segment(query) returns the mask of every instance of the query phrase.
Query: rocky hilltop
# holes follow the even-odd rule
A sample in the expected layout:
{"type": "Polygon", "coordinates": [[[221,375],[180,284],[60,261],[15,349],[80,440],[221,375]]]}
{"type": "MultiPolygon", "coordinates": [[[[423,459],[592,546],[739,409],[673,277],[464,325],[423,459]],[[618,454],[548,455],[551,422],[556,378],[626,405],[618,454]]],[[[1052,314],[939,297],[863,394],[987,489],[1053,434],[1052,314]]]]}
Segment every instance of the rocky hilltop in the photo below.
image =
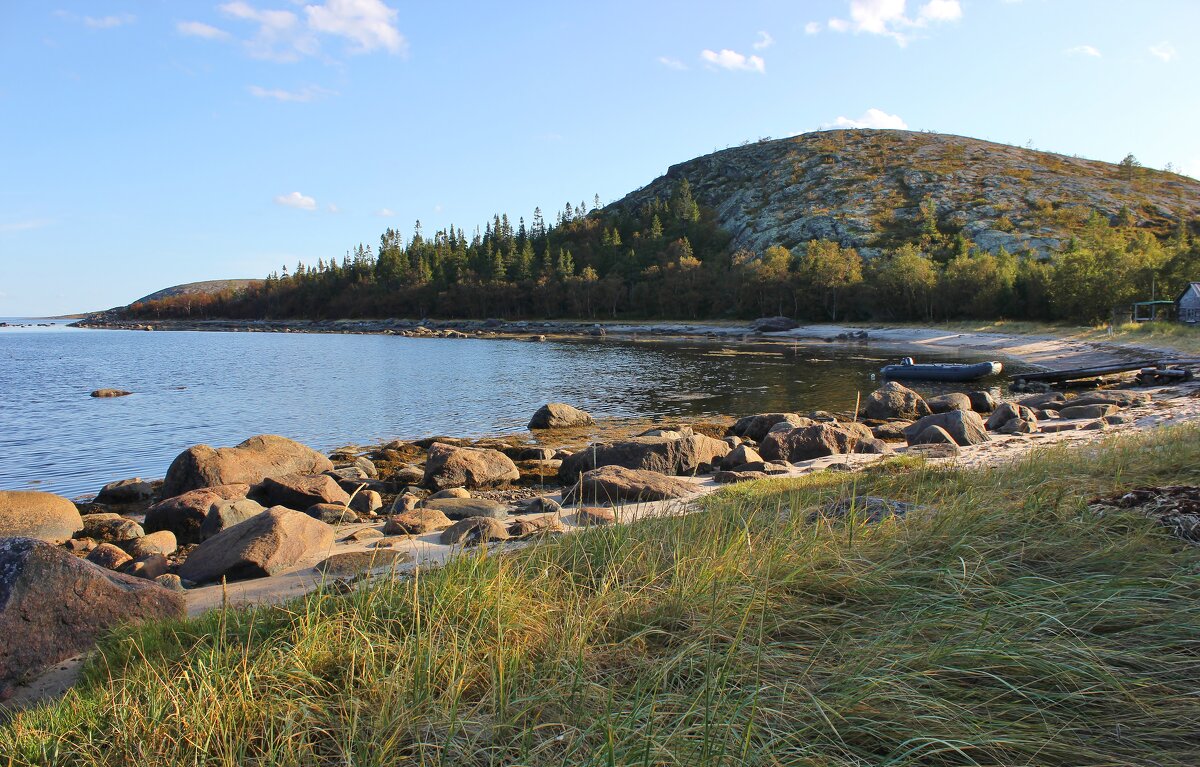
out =
{"type": "Polygon", "coordinates": [[[686,178],[698,202],[716,210],[717,223],[733,236],[732,247],[760,251],[775,244],[793,247],[813,239],[829,239],[862,249],[865,255],[915,239],[934,217],[941,234],[963,233],[984,249],[1047,252],[1060,247],[1093,211],[1162,234],[1174,227],[1182,214],[1188,221],[1200,215],[1200,181],[1182,175],[1143,168],[1134,163],[1116,164],[1072,157],[957,136],[894,130],[840,130],[810,133],[787,139],[763,141],[717,152],[672,166],[665,175],[610,206],[619,210],[635,210],[654,197],[667,197],[686,178]]]}
{"type": "Polygon", "coordinates": [[[262,283],[261,279],[220,279],[195,282],[172,286],[142,297],[133,302],[134,304],[181,296],[195,296],[215,294],[224,292],[228,290],[239,290],[262,283]]]}

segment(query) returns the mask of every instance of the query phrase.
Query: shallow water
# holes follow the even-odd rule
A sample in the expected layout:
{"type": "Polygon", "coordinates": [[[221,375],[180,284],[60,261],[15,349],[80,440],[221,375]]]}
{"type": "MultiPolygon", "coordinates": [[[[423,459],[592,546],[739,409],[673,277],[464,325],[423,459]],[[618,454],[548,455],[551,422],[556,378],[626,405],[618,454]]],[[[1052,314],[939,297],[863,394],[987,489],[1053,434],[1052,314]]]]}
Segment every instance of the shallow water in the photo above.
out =
{"type": "Polygon", "coordinates": [[[547,401],[565,401],[601,417],[686,418],[771,411],[849,410],[878,384],[872,374],[902,354],[894,349],[824,344],[749,346],[699,342],[556,341],[428,339],[375,335],[121,331],[72,329],[59,322],[53,327],[0,328],[0,489],[43,489],[73,497],[95,493],[105,482],[127,477],[161,478],[175,455],[194,443],[229,446],[258,433],[281,434],[325,451],[339,445],[435,435],[480,436],[522,431],[534,411],[547,401]],[[122,388],[136,393],[115,400],[88,397],[96,388],[122,388]]]}

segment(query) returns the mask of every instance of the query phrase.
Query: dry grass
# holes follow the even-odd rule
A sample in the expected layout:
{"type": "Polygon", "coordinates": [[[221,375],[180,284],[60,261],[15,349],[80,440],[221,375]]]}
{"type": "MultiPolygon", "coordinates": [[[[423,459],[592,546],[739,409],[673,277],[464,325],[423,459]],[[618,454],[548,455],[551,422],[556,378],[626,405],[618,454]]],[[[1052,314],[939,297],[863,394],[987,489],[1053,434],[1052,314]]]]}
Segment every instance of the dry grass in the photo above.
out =
{"type": "Polygon", "coordinates": [[[481,552],[415,578],[380,582],[347,595],[320,592],[281,607],[214,613],[198,620],[120,631],[103,643],[81,686],[55,705],[19,715],[0,731],[0,764],[357,765],[1191,765],[1200,749],[1200,554],[1134,514],[1098,517],[1086,512],[1086,497],[1135,484],[1200,484],[1200,428],[1183,427],[1081,450],[1049,449],[1009,468],[972,472],[930,468],[915,460],[892,461],[857,475],[826,473],[789,481],[738,486],[710,499],[697,515],[592,530],[501,557],[481,552]],[[936,515],[870,525],[808,521],[827,499],[858,492],[930,504],[936,515]]]}

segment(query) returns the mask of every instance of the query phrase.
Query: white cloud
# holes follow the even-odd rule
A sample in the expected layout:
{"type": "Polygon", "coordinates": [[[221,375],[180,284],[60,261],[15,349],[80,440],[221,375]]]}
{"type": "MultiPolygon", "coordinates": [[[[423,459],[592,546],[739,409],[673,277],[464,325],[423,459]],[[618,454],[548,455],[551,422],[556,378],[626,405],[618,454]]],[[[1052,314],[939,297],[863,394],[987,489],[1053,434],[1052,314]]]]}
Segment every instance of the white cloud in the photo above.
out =
{"type": "Polygon", "coordinates": [[[1175,59],[1178,55],[1177,51],[1171,43],[1164,41],[1149,47],[1149,52],[1154,56],[1164,62],[1169,62],[1175,59]]]}
{"type": "Polygon", "coordinates": [[[328,212],[336,214],[341,212],[339,206],[333,203],[328,203],[327,208],[328,212]]]}
{"type": "Polygon", "coordinates": [[[202,22],[194,21],[181,21],[176,23],[176,30],[182,35],[186,36],[212,40],[222,40],[230,37],[229,33],[218,28],[202,22]]]}
{"type": "Polygon", "coordinates": [[[258,30],[254,37],[246,42],[247,50],[253,57],[278,61],[296,61],[303,55],[316,54],[318,47],[316,37],[300,24],[299,18],[291,11],[269,10],[259,10],[240,0],[235,0],[219,6],[220,11],[231,18],[258,23],[258,30]]]}
{"type": "Polygon", "coordinates": [[[32,219],[8,223],[0,223],[0,233],[25,231],[42,228],[54,222],[50,219],[41,218],[43,219],[32,219]]]}
{"type": "Polygon", "coordinates": [[[821,129],[840,128],[905,129],[909,127],[899,115],[888,114],[876,108],[870,108],[856,120],[842,116],[837,117],[833,122],[822,124],[821,129]]]}
{"type": "Polygon", "coordinates": [[[336,95],[335,92],[316,86],[308,86],[296,91],[290,91],[276,88],[270,89],[255,85],[249,85],[246,90],[257,98],[272,99],[283,102],[308,102],[325,96],[336,95]]]}
{"type": "Polygon", "coordinates": [[[903,47],[913,38],[913,33],[932,24],[956,21],[962,18],[962,9],[959,0],[929,0],[918,7],[916,17],[911,19],[907,14],[906,0],[850,0],[849,19],[833,18],[826,23],[829,29],[838,32],[866,33],[890,37],[903,47]]]}
{"type": "Polygon", "coordinates": [[[752,71],[765,74],[765,62],[761,57],[753,55],[746,56],[735,51],[723,48],[719,53],[707,49],[701,52],[701,58],[710,64],[724,69],[736,71],[752,71]]]}
{"type": "Polygon", "coordinates": [[[329,0],[323,5],[305,5],[309,28],[317,32],[343,37],[357,44],[350,52],[363,53],[382,48],[394,54],[406,52],[407,42],[395,25],[397,11],[387,6],[380,0],[329,0]]]}
{"type": "Polygon", "coordinates": [[[759,39],[752,44],[752,47],[756,50],[763,50],[773,45],[775,41],[773,37],[766,31],[759,31],[759,39]]]}
{"type": "Polygon", "coordinates": [[[388,208],[384,207],[374,212],[374,215],[378,217],[389,218],[394,218],[397,214],[392,210],[388,208]]]}
{"type": "Polygon", "coordinates": [[[110,29],[134,23],[137,17],[132,14],[111,15],[102,17],[80,16],[67,11],[59,10],[54,14],[64,20],[76,23],[81,23],[92,29],[110,29]]]}
{"type": "Polygon", "coordinates": [[[804,30],[805,34],[810,35],[817,35],[821,30],[822,26],[820,22],[816,21],[810,21],[805,25],[804,30]]]}
{"type": "Polygon", "coordinates": [[[1093,46],[1089,45],[1078,45],[1065,50],[1066,55],[1082,55],[1100,58],[1101,54],[1099,50],[1093,46]]]}
{"type": "Polygon", "coordinates": [[[305,210],[315,210],[317,205],[316,201],[313,197],[304,195],[297,191],[289,194],[276,196],[274,202],[282,206],[295,208],[305,210]]]}
{"type": "Polygon", "coordinates": [[[658,62],[664,66],[670,69],[682,71],[687,69],[687,66],[682,62],[677,59],[665,56],[658,57],[658,62]]]}

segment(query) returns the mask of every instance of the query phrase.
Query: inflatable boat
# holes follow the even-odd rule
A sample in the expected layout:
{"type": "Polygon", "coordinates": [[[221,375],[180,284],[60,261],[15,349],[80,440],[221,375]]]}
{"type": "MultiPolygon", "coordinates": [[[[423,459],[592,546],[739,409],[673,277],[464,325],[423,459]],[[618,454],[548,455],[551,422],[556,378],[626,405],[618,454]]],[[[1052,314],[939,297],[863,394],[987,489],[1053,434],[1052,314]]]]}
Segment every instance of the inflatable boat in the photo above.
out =
{"type": "Polygon", "coordinates": [[[1002,370],[1002,363],[994,361],[969,364],[953,363],[916,363],[910,358],[903,358],[900,364],[884,366],[880,372],[884,378],[899,380],[917,380],[955,382],[971,382],[993,375],[999,374],[1002,370]]]}

